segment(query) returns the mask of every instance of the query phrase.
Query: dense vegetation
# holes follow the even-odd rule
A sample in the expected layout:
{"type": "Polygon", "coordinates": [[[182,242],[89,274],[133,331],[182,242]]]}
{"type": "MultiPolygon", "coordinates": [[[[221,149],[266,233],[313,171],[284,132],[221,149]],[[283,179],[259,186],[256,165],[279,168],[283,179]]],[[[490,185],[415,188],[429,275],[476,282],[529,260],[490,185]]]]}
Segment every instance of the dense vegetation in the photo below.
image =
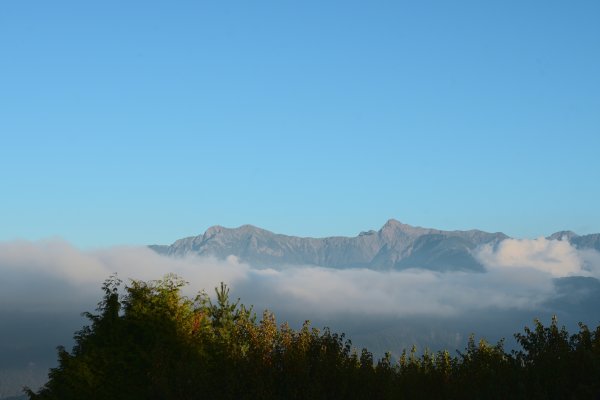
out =
{"type": "Polygon", "coordinates": [[[382,399],[596,399],[600,391],[600,326],[593,331],[581,323],[580,331],[572,336],[553,319],[548,327],[536,320],[534,327],[516,335],[522,350],[506,353],[501,342],[495,345],[470,339],[465,350],[454,355],[447,352],[417,354],[416,349],[406,352],[394,363],[389,355],[377,361],[365,348],[358,354],[344,337],[327,329],[320,331],[311,327],[307,321],[298,332],[285,325],[277,327],[273,314],[265,312],[259,322],[250,309],[229,300],[226,285],[216,289],[216,303],[204,293],[192,300],[180,294],[185,282],[174,276],[167,276],[163,280],[150,282],[132,281],[122,295],[119,289],[120,281],[113,276],[103,285],[104,295],[96,314],[86,313],[91,323],[75,334],[76,344],[71,352],[59,347],[59,365],[50,371],[48,383],[37,393],[27,390],[30,399],[382,399]]]}

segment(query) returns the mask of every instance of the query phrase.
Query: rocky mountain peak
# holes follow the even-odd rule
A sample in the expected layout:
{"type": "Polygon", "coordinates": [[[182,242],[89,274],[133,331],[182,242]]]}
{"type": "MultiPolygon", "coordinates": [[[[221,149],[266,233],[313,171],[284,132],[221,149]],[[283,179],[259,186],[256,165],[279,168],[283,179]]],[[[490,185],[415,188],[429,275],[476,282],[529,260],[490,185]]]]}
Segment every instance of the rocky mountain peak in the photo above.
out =
{"type": "MultiPolygon", "coordinates": [[[[490,233],[478,230],[458,231],[448,231],[412,226],[391,218],[378,231],[364,231],[353,237],[338,236],[322,238],[298,237],[279,234],[251,225],[245,225],[235,228],[228,228],[218,225],[208,228],[203,235],[181,239],[168,246],[155,245],[150,247],[158,253],[173,256],[184,256],[188,254],[204,255],[225,258],[230,255],[237,256],[243,261],[259,267],[271,267],[275,268],[291,265],[315,265],[334,268],[353,268],[388,269],[423,268],[440,271],[464,270],[482,272],[483,268],[473,253],[479,245],[494,244],[509,237],[501,233],[490,233]]],[[[591,248],[600,250],[600,233],[580,236],[571,231],[559,231],[547,238],[553,240],[566,240],[579,248],[591,248]]]]}
{"type": "Polygon", "coordinates": [[[221,233],[225,230],[227,230],[229,229],[219,225],[215,225],[210,227],[205,231],[204,236],[213,236],[216,234],[221,233]]]}
{"type": "Polygon", "coordinates": [[[379,232],[383,237],[388,237],[388,238],[400,236],[416,237],[424,234],[435,233],[441,232],[436,230],[408,225],[394,219],[389,219],[382,227],[379,232]]]}
{"type": "Polygon", "coordinates": [[[549,240],[563,240],[570,241],[574,238],[578,237],[579,235],[572,231],[559,231],[546,238],[549,240]]]}

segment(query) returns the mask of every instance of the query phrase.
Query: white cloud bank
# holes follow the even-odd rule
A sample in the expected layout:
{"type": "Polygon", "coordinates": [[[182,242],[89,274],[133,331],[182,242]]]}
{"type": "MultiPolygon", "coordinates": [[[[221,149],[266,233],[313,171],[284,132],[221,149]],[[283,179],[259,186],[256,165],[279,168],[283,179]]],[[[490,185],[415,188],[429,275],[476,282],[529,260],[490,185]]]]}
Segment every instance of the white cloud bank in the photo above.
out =
{"type": "Polygon", "coordinates": [[[116,247],[93,251],[80,251],[66,242],[57,240],[35,242],[21,241],[0,243],[0,309],[45,311],[51,311],[74,307],[78,309],[92,305],[99,301],[102,294],[100,288],[103,281],[114,273],[127,282],[129,279],[146,280],[160,279],[165,273],[173,272],[192,283],[194,290],[216,287],[221,281],[233,284],[247,275],[250,267],[240,263],[233,256],[223,261],[210,258],[187,257],[182,259],[161,257],[146,247],[116,247]]]}
{"type": "Polygon", "coordinates": [[[471,273],[459,272],[443,273],[424,270],[380,271],[361,269],[342,270],[312,267],[289,267],[281,270],[255,269],[233,257],[223,260],[196,257],[172,258],[161,256],[144,247],[118,247],[93,251],[81,251],[60,240],[33,242],[22,241],[0,243],[0,307],[15,309],[30,308],[41,310],[72,306],[80,311],[99,300],[101,282],[116,271],[122,279],[158,279],[171,271],[190,282],[188,294],[205,288],[210,293],[221,281],[227,282],[245,304],[254,304],[258,309],[266,308],[304,313],[307,317],[354,313],[396,316],[431,315],[455,315],[488,308],[511,309],[533,309],[554,294],[552,278],[577,275],[597,276],[600,255],[594,251],[579,252],[566,241],[539,239],[529,240],[506,239],[495,247],[485,246],[475,255],[487,267],[488,273],[471,273]]]}
{"type": "Polygon", "coordinates": [[[542,237],[537,239],[506,239],[499,243],[495,248],[491,245],[483,246],[479,251],[477,255],[480,261],[489,269],[524,269],[529,268],[548,273],[555,277],[578,276],[592,276],[593,271],[587,262],[595,251],[579,251],[567,241],[559,240],[549,240],[542,237]]]}

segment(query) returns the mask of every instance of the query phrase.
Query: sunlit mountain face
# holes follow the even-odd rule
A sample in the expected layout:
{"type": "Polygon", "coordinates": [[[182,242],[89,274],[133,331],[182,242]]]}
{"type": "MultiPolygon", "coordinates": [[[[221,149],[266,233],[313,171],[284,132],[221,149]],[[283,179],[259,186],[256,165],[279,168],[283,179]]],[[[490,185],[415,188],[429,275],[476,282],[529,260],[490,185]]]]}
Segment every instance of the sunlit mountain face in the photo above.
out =
{"type": "Polygon", "coordinates": [[[477,230],[465,231],[446,231],[410,226],[391,219],[378,231],[365,231],[354,237],[303,238],[273,233],[250,225],[246,225],[233,229],[217,226],[209,228],[203,235],[178,240],[169,246],[150,246],[159,253],[174,256],[183,256],[191,254],[210,256],[222,258],[232,255],[256,267],[280,267],[288,265],[309,265],[333,268],[364,268],[376,270],[400,270],[410,268],[419,268],[437,271],[483,271],[483,266],[475,257],[472,250],[484,244],[493,245],[508,237],[501,233],[489,233],[477,230]]]}

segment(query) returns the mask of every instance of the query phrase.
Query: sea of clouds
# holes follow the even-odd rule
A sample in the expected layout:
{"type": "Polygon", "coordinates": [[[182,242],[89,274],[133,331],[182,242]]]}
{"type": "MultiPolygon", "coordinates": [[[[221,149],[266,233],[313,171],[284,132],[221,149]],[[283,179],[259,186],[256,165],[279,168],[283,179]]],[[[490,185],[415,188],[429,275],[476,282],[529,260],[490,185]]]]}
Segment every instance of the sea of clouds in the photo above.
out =
{"type": "Polygon", "coordinates": [[[476,251],[476,257],[486,267],[487,273],[453,272],[438,272],[420,269],[407,269],[399,271],[377,271],[365,269],[337,269],[309,266],[283,266],[279,269],[263,269],[243,263],[233,256],[223,260],[207,257],[190,256],[183,258],[164,257],[145,247],[120,247],[83,251],[61,240],[0,242],[0,310],[47,311],[62,311],[92,306],[99,300],[101,283],[114,272],[126,282],[130,279],[147,280],[159,279],[167,273],[174,273],[188,281],[187,294],[191,295],[202,289],[210,291],[221,282],[227,283],[244,302],[265,308],[304,310],[307,315],[346,312],[402,316],[419,314],[438,315],[458,314],[489,307],[531,309],[553,295],[553,278],[572,276],[600,277],[600,253],[593,250],[578,250],[567,241],[540,239],[507,239],[495,246],[483,246],[476,251]]]}
{"type": "Polygon", "coordinates": [[[356,331],[356,335],[365,343],[373,343],[368,340],[369,331],[359,329],[362,322],[387,329],[391,334],[403,332],[401,328],[391,322],[399,321],[409,330],[411,321],[444,320],[456,330],[457,321],[473,321],[473,315],[487,315],[491,311],[500,315],[533,315],[556,296],[556,279],[575,276],[600,278],[600,253],[593,250],[578,250],[567,241],[539,239],[507,239],[494,246],[484,246],[476,250],[475,256],[486,268],[486,273],[440,272],[418,269],[408,269],[400,271],[377,271],[365,269],[335,269],[310,266],[284,266],[278,269],[265,269],[244,263],[232,256],[224,260],[193,256],[174,258],[162,256],[145,247],[116,247],[94,250],[80,250],[62,240],[0,242],[0,351],[0,398],[14,390],[14,385],[5,381],[17,371],[29,374],[27,385],[39,384],[48,365],[52,365],[55,345],[72,343],[72,333],[85,322],[79,315],[84,311],[93,311],[102,295],[100,286],[106,278],[115,273],[127,283],[129,279],[146,280],[159,279],[168,273],[174,273],[189,282],[184,294],[192,296],[202,289],[209,293],[221,282],[228,283],[234,296],[260,313],[264,309],[272,309],[280,320],[289,319],[293,324],[308,319],[356,331]]]}

